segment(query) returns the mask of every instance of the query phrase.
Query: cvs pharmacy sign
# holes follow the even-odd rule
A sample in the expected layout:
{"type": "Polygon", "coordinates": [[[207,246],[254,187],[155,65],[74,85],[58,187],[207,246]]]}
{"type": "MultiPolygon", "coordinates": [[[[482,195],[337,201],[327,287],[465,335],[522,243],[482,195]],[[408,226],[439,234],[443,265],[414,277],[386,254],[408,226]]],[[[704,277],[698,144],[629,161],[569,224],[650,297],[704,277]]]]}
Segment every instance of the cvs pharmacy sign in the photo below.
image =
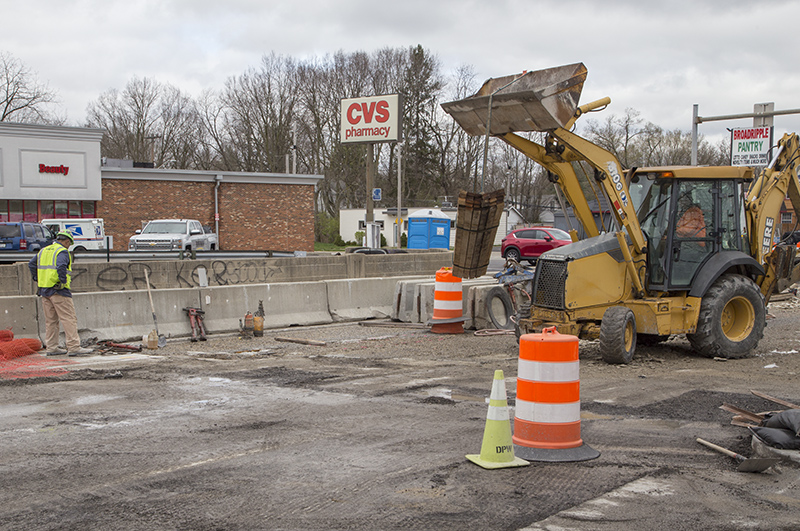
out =
{"type": "Polygon", "coordinates": [[[402,121],[402,103],[400,94],[386,95],[345,99],[341,100],[341,119],[340,142],[345,143],[399,141],[402,137],[401,125],[402,121]]]}

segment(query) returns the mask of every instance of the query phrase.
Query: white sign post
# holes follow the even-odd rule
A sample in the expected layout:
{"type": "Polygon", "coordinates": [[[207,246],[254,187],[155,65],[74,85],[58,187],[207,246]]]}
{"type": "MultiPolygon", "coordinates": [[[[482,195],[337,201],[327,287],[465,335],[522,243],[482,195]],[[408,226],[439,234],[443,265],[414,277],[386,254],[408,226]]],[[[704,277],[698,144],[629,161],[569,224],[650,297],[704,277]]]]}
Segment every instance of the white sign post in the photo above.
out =
{"type": "Polygon", "coordinates": [[[766,166],[769,162],[768,158],[771,145],[772,127],[752,127],[750,128],[740,128],[732,129],[731,156],[731,164],[734,166],[766,166]]]}

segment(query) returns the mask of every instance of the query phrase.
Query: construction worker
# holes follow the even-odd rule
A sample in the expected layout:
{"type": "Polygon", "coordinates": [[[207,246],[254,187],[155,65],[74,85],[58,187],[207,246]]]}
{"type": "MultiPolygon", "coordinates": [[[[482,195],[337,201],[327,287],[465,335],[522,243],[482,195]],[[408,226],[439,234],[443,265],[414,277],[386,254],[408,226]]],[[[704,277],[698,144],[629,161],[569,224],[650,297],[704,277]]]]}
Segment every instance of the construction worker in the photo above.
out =
{"type": "Polygon", "coordinates": [[[38,285],[37,295],[41,296],[46,328],[46,347],[48,355],[60,355],[65,354],[72,356],[91,353],[93,349],[81,348],[77,325],[77,320],[70,288],[72,267],[72,257],[68,249],[74,242],[72,234],[66,230],[57,233],[55,241],[50,245],[42,249],[28,262],[33,279],[38,285]],[[66,338],[66,351],[59,347],[59,323],[63,327],[66,338]]]}
{"type": "Polygon", "coordinates": [[[683,213],[676,225],[676,231],[679,237],[688,238],[704,238],[706,235],[706,226],[702,209],[696,203],[692,203],[683,213]]]}

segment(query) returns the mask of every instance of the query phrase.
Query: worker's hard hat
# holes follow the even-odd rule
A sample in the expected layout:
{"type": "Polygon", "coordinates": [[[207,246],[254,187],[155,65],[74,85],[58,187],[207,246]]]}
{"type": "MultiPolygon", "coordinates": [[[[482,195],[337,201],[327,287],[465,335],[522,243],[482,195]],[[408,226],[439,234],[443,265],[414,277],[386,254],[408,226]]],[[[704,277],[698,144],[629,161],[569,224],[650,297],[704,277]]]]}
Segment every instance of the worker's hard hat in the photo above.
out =
{"type": "Polygon", "coordinates": [[[61,231],[56,234],[56,238],[57,240],[64,239],[69,239],[72,245],[74,242],[74,238],[71,232],[67,231],[61,231]]]}

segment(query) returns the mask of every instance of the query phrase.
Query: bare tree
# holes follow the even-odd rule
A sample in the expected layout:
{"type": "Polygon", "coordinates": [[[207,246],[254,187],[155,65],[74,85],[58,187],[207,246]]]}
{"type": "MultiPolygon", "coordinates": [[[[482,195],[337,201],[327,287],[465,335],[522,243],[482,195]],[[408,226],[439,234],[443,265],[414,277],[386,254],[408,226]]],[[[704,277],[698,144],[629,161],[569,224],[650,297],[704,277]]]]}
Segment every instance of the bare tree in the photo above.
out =
{"type": "MultiPolygon", "coordinates": [[[[625,168],[636,166],[686,165],[691,164],[691,134],[677,129],[669,131],[649,122],[644,122],[639,116],[639,112],[634,109],[628,108],[623,116],[609,115],[602,124],[590,119],[586,122],[584,134],[586,138],[614,154],[625,168]]],[[[726,164],[719,148],[714,148],[701,136],[698,140],[698,164],[726,164]]]]}
{"type": "Polygon", "coordinates": [[[101,143],[101,149],[104,156],[113,158],[130,159],[140,162],[152,162],[157,167],[169,167],[192,168],[200,148],[199,119],[194,101],[173,86],[159,83],[152,79],[134,77],[122,92],[112,89],[102,94],[96,101],[89,104],[87,122],[88,126],[104,129],[105,134],[101,143]]]}
{"type": "Polygon", "coordinates": [[[50,109],[50,105],[57,102],[56,93],[45,84],[38,82],[34,74],[19,60],[7,52],[0,52],[0,121],[47,124],[63,124],[66,119],[56,116],[50,109]]]}

